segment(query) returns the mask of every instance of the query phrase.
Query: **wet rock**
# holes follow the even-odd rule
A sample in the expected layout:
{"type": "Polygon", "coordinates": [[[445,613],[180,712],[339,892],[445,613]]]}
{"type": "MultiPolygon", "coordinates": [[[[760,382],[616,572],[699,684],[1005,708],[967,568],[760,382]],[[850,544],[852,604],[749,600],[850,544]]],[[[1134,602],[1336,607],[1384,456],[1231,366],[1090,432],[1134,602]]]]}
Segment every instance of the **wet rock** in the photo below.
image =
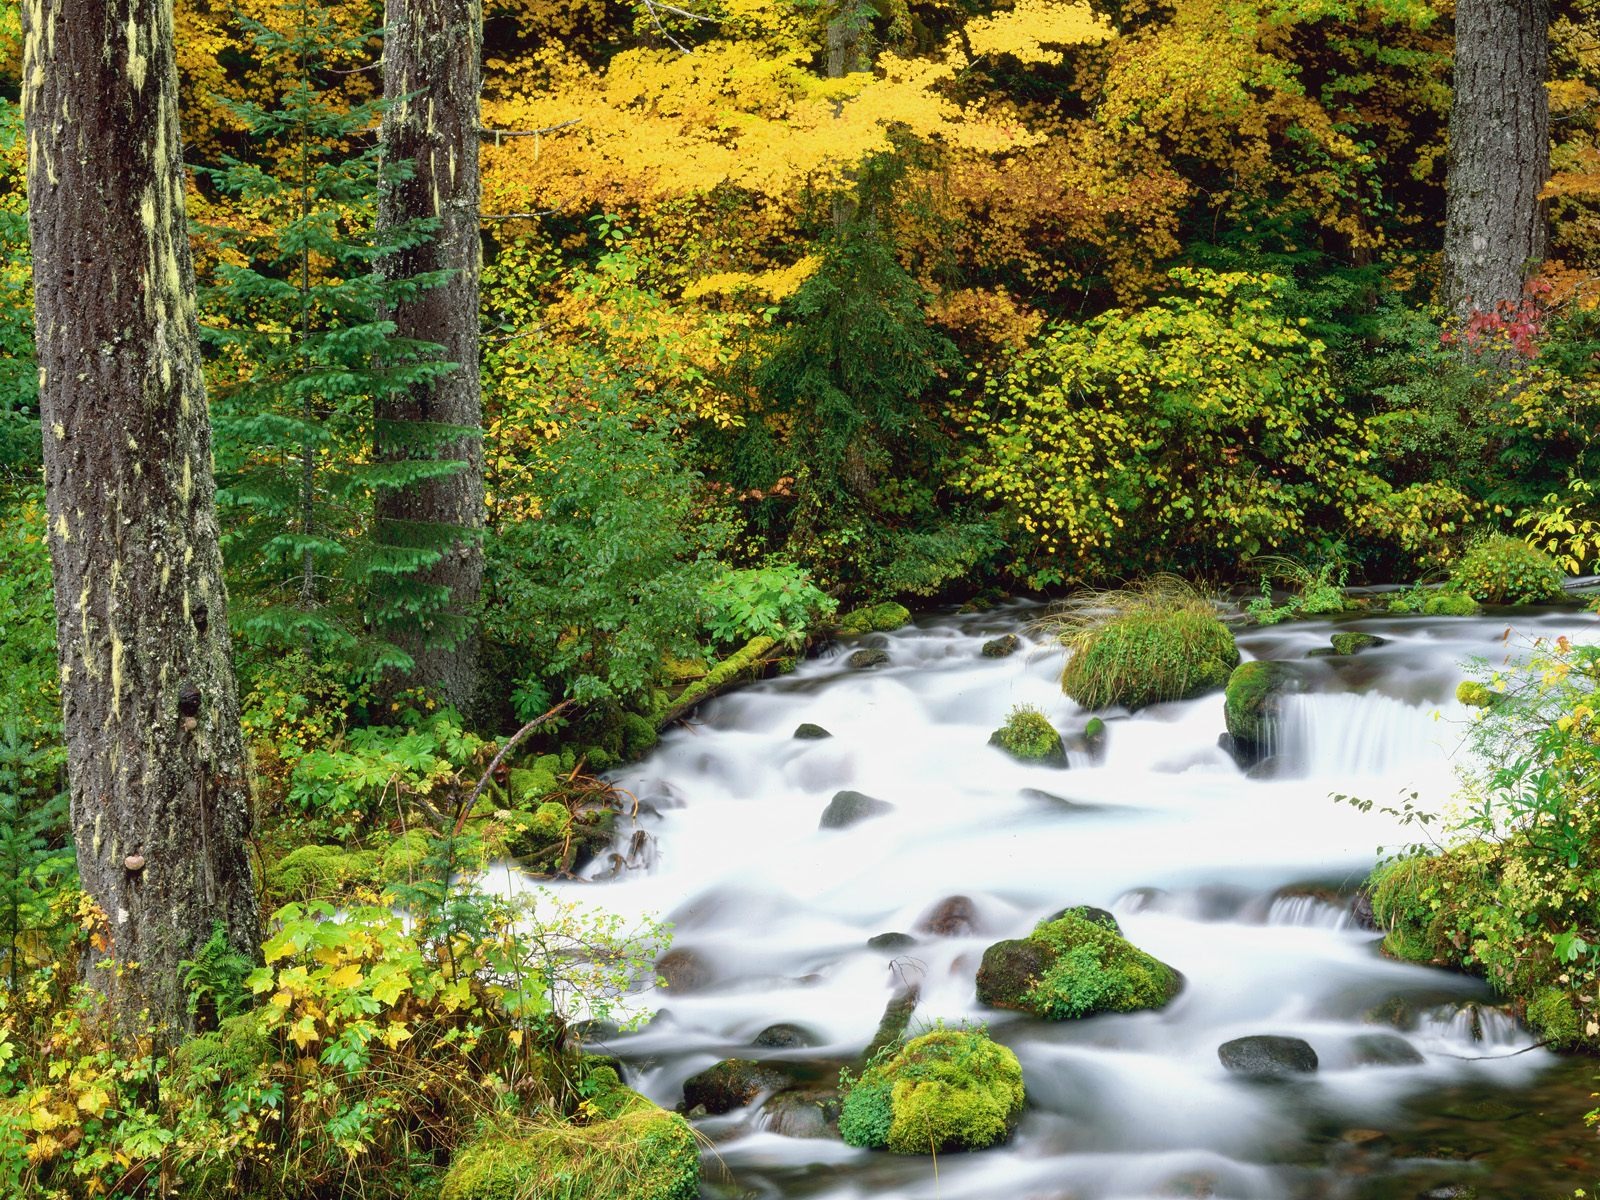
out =
{"type": "Polygon", "coordinates": [[[1359,632],[1344,632],[1333,634],[1330,641],[1333,654],[1337,656],[1349,656],[1364,650],[1387,644],[1387,639],[1369,633],[1359,632]]]}
{"type": "Polygon", "coordinates": [[[1351,1041],[1350,1046],[1352,1064],[1361,1067],[1410,1066],[1423,1064],[1425,1058],[1408,1040],[1395,1034],[1374,1033],[1360,1035],[1351,1041]]]}
{"type": "Polygon", "coordinates": [[[917,931],[943,937],[966,936],[979,931],[978,914],[973,901],[966,896],[956,895],[943,900],[930,911],[917,925],[917,931]]]}
{"type": "Polygon", "coordinates": [[[1079,905],[1060,910],[1046,919],[1050,923],[1067,916],[1078,917],[1120,936],[1122,931],[1115,915],[1105,909],[1086,905],[1079,905]]]}
{"type": "Polygon", "coordinates": [[[767,1027],[757,1034],[752,1043],[755,1047],[779,1049],[795,1049],[808,1047],[817,1044],[817,1040],[811,1032],[803,1027],[792,1023],[777,1023],[767,1027]]]}
{"type": "Polygon", "coordinates": [[[844,829],[864,821],[885,815],[895,809],[894,804],[851,790],[843,790],[835,794],[819,820],[819,829],[844,829]]]}
{"type": "Polygon", "coordinates": [[[990,735],[989,744],[1002,750],[1018,761],[1052,767],[1065,768],[1068,764],[1066,750],[1059,732],[1053,727],[1043,713],[1031,706],[1018,706],[1011,713],[1003,725],[990,735]]]}
{"type": "Polygon", "coordinates": [[[1015,653],[1020,647],[1020,639],[1014,634],[1007,634],[983,643],[981,650],[982,656],[988,658],[1000,658],[1007,657],[1015,653]]]}
{"type": "Polygon", "coordinates": [[[917,940],[910,935],[899,932],[887,932],[868,938],[867,947],[883,952],[893,954],[912,948],[917,944],[917,940]]]}
{"type": "Polygon", "coordinates": [[[889,654],[886,650],[875,648],[868,648],[854,651],[848,657],[846,661],[848,668],[855,670],[869,669],[887,664],[890,660],[889,654]]]}
{"type": "Polygon", "coordinates": [[[841,1102],[836,1089],[795,1089],[776,1093],[762,1105],[769,1130],[782,1136],[794,1138],[821,1138],[837,1136],[837,1123],[841,1102]]]}
{"type": "Polygon", "coordinates": [[[687,948],[675,948],[660,957],[655,964],[656,973],[665,981],[665,986],[670,990],[686,994],[705,989],[712,982],[714,974],[709,963],[696,952],[687,948]]]}
{"type": "Polygon", "coordinates": [[[1100,909],[1069,910],[1050,920],[1041,922],[1027,938],[999,942],[986,949],[976,977],[978,1000],[987,1006],[1018,1010],[1052,1020],[1074,1019],[1106,1012],[1129,1012],[1163,1008],[1184,986],[1181,974],[1131,944],[1102,921],[1111,916],[1100,909]]]}
{"type": "Polygon", "coordinates": [[[1105,741],[1107,728],[1105,721],[1099,717],[1091,717],[1085,724],[1082,734],[1082,738],[1085,745],[1091,752],[1097,754],[1103,749],[1105,741]]]}
{"type": "Polygon", "coordinates": [[[793,738],[800,740],[818,740],[830,738],[834,736],[823,727],[814,723],[806,722],[798,725],[793,734],[793,738]]]}
{"type": "Polygon", "coordinates": [[[686,1080],[681,1108],[685,1111],[701,1108],[709,1115],[721,1115],[745,1106],[762,1094],[790,1086],[794,1081],[790,1073],[776,1066],[747,1059],[729,1059],[718,1063],[686,1080]]]}
{"type": "Polygon", "coordinates": [[[1370,891],[1365,887],[1361,887],[1352,898],[1349,911],[1352,923],[1358,928],[1373,932],[1382,932],[1374,912],[1370,891]]]}
{"type": "Polygon", "coordinates": [[[1228,1072],[1255,1078],[1280,1078],[1316,1072],[1319,1059],[1310,1044],[1299,1038],[1274,1035],[1254,1035],[1231,1040],[1218,1047],[1218,1057],[1228,1072]]]}
{"type": "Polygon", "coordinates": [[[1261,757],[1270,743],[1272,730],[1277,720],[1281,696],[1299,689],[1300,677],[1287,663],[1265,660],[1254,660],[1238,665],[1228,679],[1225,692],[1225,718],[1234,756],[1243,763],[1246,758],[1253,763],[1261,757]]]}

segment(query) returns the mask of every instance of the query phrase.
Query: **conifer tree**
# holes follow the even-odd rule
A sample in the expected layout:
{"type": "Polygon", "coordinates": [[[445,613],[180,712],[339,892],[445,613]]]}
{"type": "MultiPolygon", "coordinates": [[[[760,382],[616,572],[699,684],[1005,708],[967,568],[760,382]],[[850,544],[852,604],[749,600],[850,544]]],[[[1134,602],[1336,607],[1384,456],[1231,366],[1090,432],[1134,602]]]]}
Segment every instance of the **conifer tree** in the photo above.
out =
{"type": "Polygon", "coordinates": [[[431,455],[375,463],[371,451],[377,428],[376,407],[454,369],[434,343],[399,337],[384,313],[444,282],[445,271],[396,279],[379,273],[379,261],[429,241],[438,223],[427,219],[376,226],[379,187],[396,183],[410,171],[404,162],[382,161],[374,132],[385,106],[381,99],[347,108],[321,86],[321,73],[364,52],[365,38],[343,35],[325,7],[304,2],[288,33],[245,20],[258,56],[287,75],[277,106],[223,100],[258,148],[256,162],[231,159],[203,173],[231,204],[237,224],[209,229],[221,259],[206,294],[207,340],[214,346],[221,501],[231,520],[227,551],[240,601],[238,623],[251,642],[270,648],[308,647],[348,657],[367,675],[413,667],[404,635],[432,622],[448,602],[447,590],[418,579],[452,544],[448,528],[404,546],[381,544],[373,535],[374,510],[385,494],[460,472],[462,462],[431,455]],[[381,635],[366,628],[375,615],[381,635]]]}

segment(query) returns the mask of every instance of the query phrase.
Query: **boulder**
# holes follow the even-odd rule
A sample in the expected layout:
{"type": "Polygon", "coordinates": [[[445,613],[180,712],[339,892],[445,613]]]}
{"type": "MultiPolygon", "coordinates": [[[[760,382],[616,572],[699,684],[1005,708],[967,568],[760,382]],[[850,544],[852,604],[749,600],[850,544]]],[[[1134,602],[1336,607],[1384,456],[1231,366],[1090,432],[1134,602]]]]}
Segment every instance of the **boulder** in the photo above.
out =
{"type": "Polygon", "coordinates": [[[1225,693],[1225,716],[1228,735],[1232,740],[1237,756],[1258,759],[1269,746],[1273,727],[1277,719],[1281,695],[1298,689],[1299,677],[1286,663],[1253,659],[1236,667],[1228,678],[1225,693]]]}
{"type": "Polygon", "coordinates": [[[816,1044],[815,1036],[803,1027],[792,1023],[777,1023],[767,1027],[757,1034],[752,1043],[755,1047],[779,1049],[795,1049],[808,1047],[816,1044]]]}
{"type": "Polygon", "coordinates": [[[909,1041],[886,1060],[869,1065],[849,1089],[840,1112],[839,1131],[848,1145],[906,1154],[929,1154],[982,1149],[1008,1139],[1024,1104],[1023,1076],[1016,1054],[978,1030],[939,1029],[909,1041]]]}
{"type": "Polygon", "coordinates": [[[1343,632],[1333,634],[1330,639],[1331,648],[1335,656],[1347,656],[1356,654],[1363,650],[1387,644],[1387,639],[1366,632],[1343,632]]]}
{"type": "Polygon", "coordinates": [[[1046,919],[1047,922],[1054,922],[1068,916],[1074,916],[1090,922],[1115,934],[1122,935],[1122,931],[1116,917],[1109,910],[1087,905],[1079,905],[1060,910],[1046,919]]]}
{"type": "Polygon", "coordinates": [[[964,895],[955,895],[942,900],[920,920],[916,927],[918,931],[940,937],[951,937],[966,936],[978,931],[978,914],[973,901],[964,895]]]}
{"type": "Polygon", "coordinates": [[[866,648],[851,652],[846,661],[848,667],[853,670],[864,670],[887,664],[890,660],[890,656],[886,650],[878,648],[866,648]]]}
{"type": "Polygon", "coordinates": [[[1112,927],[1101,923],[1111,915],[1100,910],[1078,909],[1040,923],[1028,937],[998,943],[986,949],[976,977],[978,1000],[988,1006],[1022,1011],[1051,1020],[1071,1019],[1109,1012],[1129,1012],[1163,1008],[1181,991],[1182,974],[1132,945],[1112,927]]]}
{"type": "Polygon", "coordinates": [[[761,1107],[766,1118],[768,1130],[779,1135],[794,1138],[820,1138],[836,1136],[836,1125],[839,1117],[841,1102],[838,1092],[831,1088],[785,1090],[772,1096],[761,1107]]]}
{"type": "Polygon", "coordinates": [[[685,993],[690,993],[704,989],[713,981],[713,972],[709,963],[695,951],[687,948],[673,948],[656,961],[655,968],[657,975],[665,981],[665,986],[670,990],[685,993]]]}
{"type": "Polygon", "coordinates": [[[748,1105],[760,1095],[790,1086],[794,1083],[794,1075],[778,1066],[747,1059],[729,1059],[717,1063],[685,1081],[681,1109],[688,1112],[702,1107],[708,1115],[721,1115],[748,1105]]]}
{"type": "Polygon", "coordinates": [[[1062,738],[1042,712],[1032,706],[1020,705],[1011,711],[1003,725],[990,735],[989,744],[997,747],[1018,761],[1054,767],[1067,767],[1068,761],[1062,738]]]}
{"type": "Polygon", "coordinates": [[[885,815],[895,809],[894,804],[851,790],[841,790],[835,794],[819,819],[819,829],[844,829],[864,821],[885,815]]]}
{"type": "Polygon", "coordinates": [[[798,725],[793,734],[794,738],[800,740],[819,740],[832,737],[831,733],[821,726],[810,722],[805,722],[798,725]]]}
{"type": "Polygon", "coordinates": [[[854,636],[874,632],[889,632],[900,628],[911,620],[910,611],[903,605],[891,601],[858,608],[844,614],[839,618],[838,631],[842,634],[854,636]]]}
{"type": "Polygon", "coordinates": [[[1382,1033],[1361,1034],[1350,1042],[1350,1050],[1352,1065],[1360,1067],[1387,1067],[1423,1065],[1425,1058],[1410,1041],[1396,1034],[1382,1033]]]}
{"type": "Polygon", "coordinates": [[[982,656],[988,658],[999,658],[1008,657],[1017,652],[1021,644],[1017,634],[1007,634],[987,641],[981,647],[982,656]]]}
{"type": "Polygon", "coordinates": [[[1218,1057],[1228,1072],[1254,1078],[1282,1078],[1315,1072],[1318,1067],[1318,1058],[1313,1048],[1301,1038],[1274,1035],[1252,1035],[1231,1040],[1218,1047],[1218,1057]]]}
{"type": "Polygon", "coordinates": [[[910,935],[900,932],[885,932],[869,938],[867,942],[868,947],[883,952],[894,954],[913,947],[917,944],[917,940],[910,935]]]}

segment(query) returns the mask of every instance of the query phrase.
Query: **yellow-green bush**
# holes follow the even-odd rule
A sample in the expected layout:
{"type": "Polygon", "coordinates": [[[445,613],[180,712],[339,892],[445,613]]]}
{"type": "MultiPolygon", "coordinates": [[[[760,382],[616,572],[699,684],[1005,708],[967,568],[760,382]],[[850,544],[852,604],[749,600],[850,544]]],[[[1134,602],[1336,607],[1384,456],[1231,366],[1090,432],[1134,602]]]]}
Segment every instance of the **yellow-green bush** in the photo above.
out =
{"type": "Polygon", "coordinates": [[[1564,595],[1564,572],[1550,555],[1517,538],[1496,534],[1474,544],[1451,569],[1451,580],[1460,590],[1479,602],[1491,604],[1530,604],[1559,599],[1564,595]]]}

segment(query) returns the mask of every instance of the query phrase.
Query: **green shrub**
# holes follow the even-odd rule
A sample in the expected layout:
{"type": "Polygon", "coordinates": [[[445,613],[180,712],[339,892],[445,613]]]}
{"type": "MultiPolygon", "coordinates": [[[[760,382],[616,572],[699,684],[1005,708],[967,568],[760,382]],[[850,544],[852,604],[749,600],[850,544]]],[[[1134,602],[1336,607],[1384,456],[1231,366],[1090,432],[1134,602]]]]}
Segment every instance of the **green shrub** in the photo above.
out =
{"type": "Polygon", "coordinates": [[[1181,699],[1224,685],[1240,657],[1231,632],[1218,618],[1212,604],[1187,584],[1170,577],[1159,577],[1143,585],[1079,598],[1064,613],[1048,620],[1070,653],[1061,677],[1062,690],[1088,710],[1120,704],[1132,709],[1158,702],[1181,699]]]}
{"type": "Polygon", "coordinates": [[[704,596],[708,611],[706,627],[719,644],[741,644],[756,636],[767,636],[788,647],[801,645],[816,623],[832,615],[838,603],[815,586],[806,571],[792,564],[781,563],[758,569],[727,569],[707,586],[704,596]]]}
{"type": "Polygon", "coordinates": [[[1492,894],[1493,882],[1488,873],[1494,850],[1488,843],[1471,843],[1440,854],[1402,857],[1379,866],[1370,877],[1369,888],[1374,916],[1385,932],[1383,949],[1398,959],[1427,964],[1446,964],[1460,961],[1472,935],[1469,911],[1492,894]]]}
{"type": "Polygon", "coordinates": [[[1341,559],[1335,558],[1311,567],[1295,559],[1282,556],[1265,556],[1254,561],[1261,571],[1261,595],[1253,599],[1247,607],[1246,612],[1258,625],[1270,625],[1289,619],[1335,614],[1344,611],[1346,604],[1343,589],[1347,579],[1348,567],[1341,559]],[[1292,593],[1283,605],[1274,605],[1272,587],[1274,580],[1287,585],[1292,593]]]}
{"type": "Polygon", "coordinates": [[[1030,705],[1018,705],[1012,709],[1003,726],[992,734],[989,741],[1020,761],[1029,762],[1042,762],[1066,765],[1066,755],[1061,736],[1039,709],[1030,705]]]}
{"type": "Polygon", "coordinates": [[[1549,555],[1517,538],[1495,534],[1473,545],[1451,569],[1451,580],[1460,590],[1479,602],[1491,604],[1531,604],[1560,599],[1564,594],[1564,575],[1560,567],[1549,555]]]}
{"type": "Polygon", "coordinates": [[[848,1088],[840,1118],[840,1131],[848,1144],[906,1154],[922,1154],[981,1149],[1007,1139],[1022,1108],[1024,1095],[1021,1067],[1014,1053],[979,1030],[948,1030],[940,1028],[911,1040],[887,1058],[869,1065],[859,1081],[845,1080],[848,1088]]]}

